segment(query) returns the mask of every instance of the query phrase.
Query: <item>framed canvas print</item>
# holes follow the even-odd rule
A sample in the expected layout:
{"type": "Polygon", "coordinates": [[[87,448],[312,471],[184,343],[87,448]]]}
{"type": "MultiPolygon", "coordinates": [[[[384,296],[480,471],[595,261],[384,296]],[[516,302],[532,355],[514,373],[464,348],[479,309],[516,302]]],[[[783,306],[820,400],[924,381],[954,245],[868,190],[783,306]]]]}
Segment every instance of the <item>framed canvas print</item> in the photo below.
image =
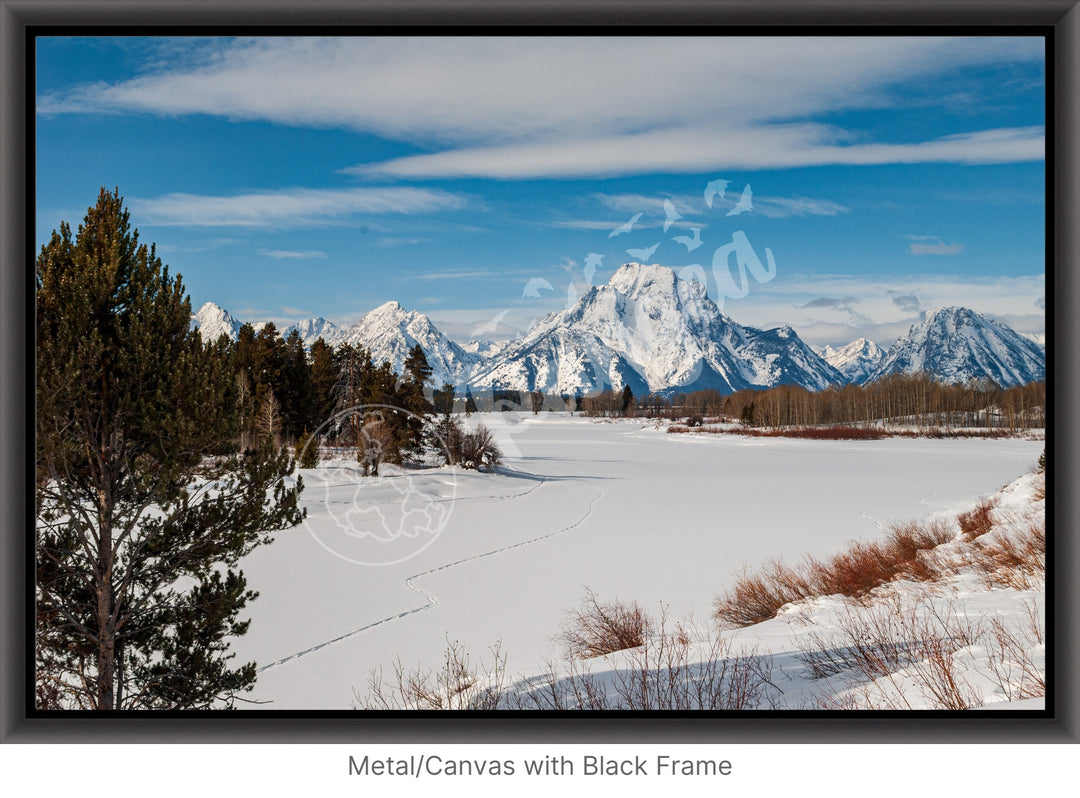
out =
{"type": "Polygon", "coordinates": [[[227,716],[249,735],[445,733],[447,725],[497,737],[541,722],[558,732],[790,735],[794,719],[844,739],[885,716],[889,735],[960,734],[1058,733],[1073,704],[1062,654],[1075,648],[1073,542],[1060,533],[1073,507],[1060,488],[1073,464],[1060,411],[1072,385],[1068,313],[1076,232],[1059,221],[1075,200],[1075,75],[1061,68],[1077,56],[1068,5],[846,20],[849,10],[800,5],[807,20],[780,19],[783,2],[749,13],[720,4],[626,9],[618,24],[598,24],[613,7],[411,9],[272,9],[267,19],[169,6],[49,17],[50,3],[19,17],[13,89],[25,102],[22,127],[7,137],[5,165],[25,159],[26,181],[6,169],[5,277],[25,379],[5,388],[23,405],[10,534],[24,589],[18,605],[20,734],[65,734],[76,717],[101,726],[129,717],[168,736],[191,716],[211,739],[227,716]],[[514,27],[458,28],[484,12],[514,27]]]}

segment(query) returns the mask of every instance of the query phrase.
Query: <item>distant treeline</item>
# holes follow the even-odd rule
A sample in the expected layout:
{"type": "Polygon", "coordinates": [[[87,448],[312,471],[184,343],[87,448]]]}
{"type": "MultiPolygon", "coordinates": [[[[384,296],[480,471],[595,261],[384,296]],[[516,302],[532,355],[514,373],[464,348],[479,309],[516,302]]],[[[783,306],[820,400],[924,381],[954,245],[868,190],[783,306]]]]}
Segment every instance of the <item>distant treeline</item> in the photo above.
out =
{"type": "MultiPolygon", "coordinates": [[[[338,413],[360,405],[387,405],[418,415],[508,411],[570,411],[593,417],[724,418],[757,427],[803,427],[817,425],[864,425],[881,422],[916,427],[996,427],[1014,430],[1045,426],[1046,389],[1044,380],[1004,389],[990,380],[974,380],[962,385],[945,385],[923,374],[891,376],[865,385],[850,385],[815,391],[791,385],[742,391],[727,395],[711,389],[683,393],[634,395],[628,386],[587,396],[498,389],[474,390],[430,385],[431,370],[420,346],[414,346],[399,375],[388,362],[375,363],[367,349],[344,344],[332,348],[320,337],[307,351],[295,329],[284,340],[271,322],[256,332],[249,323],[240,328],[237,342],[227,343],[235,376],[241,442],[244,446],[268,435],[281,442],[294,442],[306,432],[313,432],[338,413]]],[[[322,438],[341,445],[355,444],[359,431],[344,424],[323,428],[322,438]]],[[[412,424],[394,430],[395,447],[410,448],[420,446],[420,431],[412,424]]]]}
{"type": "MultiPolygon", "coordinates": [[[[1044,427],[1045,423],[1046,389],[1044,380],[1003,389],[991,380],[974,380],[964,385],[948,385],[936,381],[923,374],[893,375],[866,385],[850,385],[813,391],[797,386],[782,386],[723,395],[713,389],[666,396],[651,394],[635,400],[627,409],[628,414],[665,418],[722,417],[756,427],[798,427],[818,425],[862,425],[883,422],[894,425],[921,427],[998,427],[1012,430],[1044,427]]],[[[618,392],[608,391],[597,397],[584,400],[581,410],[589,415],[617,415],[622,396],[618,392]]]]}

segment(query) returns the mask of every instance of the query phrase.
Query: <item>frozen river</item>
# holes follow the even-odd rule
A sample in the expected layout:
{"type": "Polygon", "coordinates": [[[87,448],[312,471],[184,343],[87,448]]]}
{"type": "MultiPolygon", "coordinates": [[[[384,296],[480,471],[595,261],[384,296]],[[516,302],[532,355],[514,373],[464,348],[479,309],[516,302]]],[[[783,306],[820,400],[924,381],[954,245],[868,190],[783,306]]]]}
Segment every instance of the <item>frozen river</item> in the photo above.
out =
{"type": "Polygon", "coordinates": [[[248,634],[233,643],[240,662],[254,659],[261,669],[253,698],[271,709],[348,709],[355,701],[354,688],[365,694],[369,672],[381,665],[389,675],[398,656],[407,667],[438,668],[448,641],[460,641],[477,661],[500,641],[510,670],[532,670],[558,651],[554,640],[565,615],[591,587],[601,599],[636,600],[652,613],[665,605],[671,618],[709,619],[714,597],[732,582],[740,569],[780,555],[788,561],[837,552],[849,539],[874,539],[888,522],[962,509],[1031,469],[1044,444],[1038,441],[889,439],[877,441],[818,441],[714,435],[669,435],[632,420],[604,423],[557,414],[525,415],[497,414],[479,419],[494,430],[506,456],[502,474],[464,474],[445,469],[360,480],[345,462],[304,472],[307,524],[278,534],[274,543],[253,551],[242,566],[259,598],[248,607],[253,621],[248,634]]]}

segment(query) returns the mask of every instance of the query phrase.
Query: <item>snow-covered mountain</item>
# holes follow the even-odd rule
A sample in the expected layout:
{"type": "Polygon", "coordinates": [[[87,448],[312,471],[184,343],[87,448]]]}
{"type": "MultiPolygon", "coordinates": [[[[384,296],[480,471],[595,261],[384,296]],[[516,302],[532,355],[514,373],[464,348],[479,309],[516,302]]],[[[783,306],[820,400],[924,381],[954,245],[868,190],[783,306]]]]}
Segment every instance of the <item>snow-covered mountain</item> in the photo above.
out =
{"type": "Polygon", "coordinates": [[[482,360],[478,355],[468,352],[439,331],[427,316],[416,311],[406,311],[394,300],[371,311],[346,331],[344,340],[352,345],[366,347],[376,365],[388,360],[397,372],[401,372],[409,352],[418,343],[424,351],[432,371],[431,381],[436,388],[447,382],[460,386],[466,384],[469,375],[482,360]]]}
{"type": "Polygon", "coordinates": [[[747,387],[796,384],[817,390],[844,380],[842,375],[813,352],[789,326],[765,331],[739,325],[721,313],[699,282],[680,279],[671,268],[629,262],[616,271],[607,285],[591,287],[571,308],[546,316],[524,337],[511,343],[490,362],[479,366],[472,376],[472,386],[584,394],[628,384],[636,394],[714,388],[727,394],[747,387]]]}
{"type": "Polygon", "coordinates": [[[233,317],[226,311],[212,302],[206,302],[191,318],[191,329],[198,329],[204,343],[209,343],[215,341],[224,334],[231,340],[236,340],[242,323],[233,317]]]}
{"type": "MultiPolygon", "coordinates": [[[[629,385],[636,395],[712,388],[727,394],[741,389],[791,384],[817,391],[833,384],[866,383],[891,374],[926,372],[940,382],[962,383],[974,378],[990,378],[1004,387],[1045,378],[1045,351],[1039,343],[969,309],[954,307],[932,310],[886,352],[864,337],[836,350],[827,346],[817,354],[788,325],[766,330],[741,325],[724,315],[697,281],[680,279],[671,268],[628,262],[604,285],[591,287],[571,308],[546,316],[521,338],[501,344],[477,340],[462,346],[448,339],[422,312],[404,310],[397,302],[386,302],[346,330],[320,317],[283,328],[283,338],[295,328],[308,348],[320,336],[333,347],[346,342],[369,350],[375,363],[389,361],[400,374],[409,351],[419,343],[432,367],[432,384],[542,391],[549,393],[587,394],[629,385]]],[[[222,333],[235,341],[242,323],[210,301],[192,316],[191,326],[201,331],[204,340],[216,340],[222,333]]]]}
{"type": "Polygon", "coordinates": [[[508,341],[493,341],[485,339],[473,339],[461,344],[462,348],[467,352],[477,355],[482,358],[492,358],[508,345],[508,341]]]}
{"type": "Polygon", "coordinates": [[[843,374],[848,382],[862,385],[877,369],[885,358],[886,354],[877,344],[865,338],[860,338],[836,350],[827,345],[820,352],[823,359],[843,374]]]}
{"type": "Polygon", "coordinates": [[[884,360],[871,377],[871,381],[896,373],[910,374],[925,372],[938,381],[951,384],[964,383],[972,379],[990,378],[1002,386],[1011,386],[1045,378],[1045,354],[1038,344],[1020,335],[1005,325],[963,307],[942,307],[930,311],[890,348],[884,360]]]}
{"type": "Polygon", "coordinates": [[[346,330],[335,324],[321,317],[308,319],[289,326],[282,331],[282,337],[286,339],[294,329],[298,331],[305,348],[310,348],[320,336],[329,346],[334,347],[346,339],[346,330]]]}

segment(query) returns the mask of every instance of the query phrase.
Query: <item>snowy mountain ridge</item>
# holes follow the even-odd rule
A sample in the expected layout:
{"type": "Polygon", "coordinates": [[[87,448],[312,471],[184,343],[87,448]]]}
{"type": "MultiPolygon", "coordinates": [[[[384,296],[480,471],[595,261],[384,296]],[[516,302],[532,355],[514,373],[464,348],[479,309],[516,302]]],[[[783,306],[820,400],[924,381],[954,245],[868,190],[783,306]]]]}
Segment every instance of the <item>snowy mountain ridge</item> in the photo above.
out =
{"type": "Polygon", "coordinates": [[[867,381],[875,381],[892,374],[930,373],[936,381],[952,384],[965,383],[973,379],[989,378],[1003,387],[1045,379],[1045,353],[1039,345],[1002,324],[964,307],[941,307],[930,311],[890,348],[884,359],[867,381]]]}
{"type": "Polygon", "coordinates": [[[319,337],[323,338],[324,342],[334,348],[346,339],[346,330],[335,324],[321,317],[316,318],[304,320],[289,326],[282,333],[282,337],[287,337],[294,330],[298,331],[305,348],[310,348],[319,337]]]}
{"type": "MultiPolygon", "coordinates": [[[[727,394],[743,389],[795,385],[818,391],[831,385],[864,384],[897,373],[927,372],[936,380],[953,384],[986,377],[1005,387],[1045,378],[1045,352],[1039,344],[967,308],[939,308],[929,312],[886,352],[864,337],[836,349],[828,346],[814,352],[788,324],[767,330],[741,325],[722,313],[698,281],[681,279],[672,269],[656,264],[626,263],[615,272],[607,284],[593,286],[570,307],[543,317],[524,337],[501,344],[477,340],[461,345],[447,338],[427,316],[393,301],[380,305],[346,330],[320,317],[289,325],[281,335],[297,330],[307,348],[320,336],[333,347],[346,342],[366,348],[376,363],[387,361],[400,373],[410,349],[419,344],[427,355],[435,387],[448,382],[459,388],[500,389],[582,395],[629,385],[636,395],[710,389],[727,394]]],[[[213,302],[206,303],[191,319],[207,341],[224,334],[235,340],[241,323],[213,302]]]]}
{"type": "Polygon", "coordinates": [[[198,329],[204,343],[216,341],[222,334],[234,341],[236,340],[242,323],[213,302],[206,302],[191,318],[190,329],[198,329]]]}
{"type": "Polygon", "coordinates": [[[656,264],[627,263],[618,269],[606,285],[593,286],[571,307],[544,317],[527,335],[511,344],[472,374],[472,386],[564,393],[587,393],[629,385],[636,394],[712,388],[727,394],[744,388],[794,384],[817,390],[845,380],[841,374],[812,351],[789,326],[764,331],[738,324],[722,313],[698,281],[680,279],[672,269],[656,264]]]}
{"type": "Polygon", "coordinates": [[[823,359],[843,374],[847,382],[858,384],[865,382],[870,375],[874,373],[884,359],[886,353],[875,343],[865,338],[860,338],[836,350],[827,345],[819,351],[823,359]]]}
{"type": "Polygon", "coordinates": [[[367,349],[375,363],[390,362],[396,372],[401,372],[410,349],[419,344],[423,350],[432,369],[432,384],[438,387],[448,382],[455,385],[464,385],[481,360],[480,356],[469,352],[445,336],[427,316],[417,311],[406,311],[397,301],[390,301],[371,311],[345,332],[343,341],[355,346],[367,349]]]}

